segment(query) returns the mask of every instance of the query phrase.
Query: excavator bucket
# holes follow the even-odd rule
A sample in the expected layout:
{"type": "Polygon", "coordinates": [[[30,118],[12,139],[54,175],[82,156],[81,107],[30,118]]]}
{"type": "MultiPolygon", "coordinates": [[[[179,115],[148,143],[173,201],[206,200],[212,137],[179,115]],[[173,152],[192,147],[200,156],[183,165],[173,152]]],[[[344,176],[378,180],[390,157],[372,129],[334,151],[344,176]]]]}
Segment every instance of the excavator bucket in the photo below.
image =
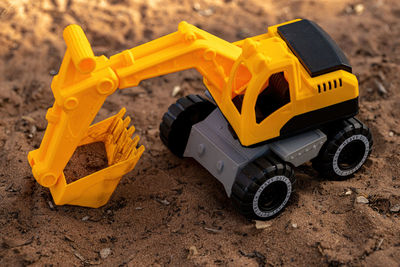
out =
{"type": "Polygon", "coordinates": [[[95,57],[88,41],[81,28],[76,25],[70,25],[64,31],[64,38],[67,45],[67,49],[59,73],[54,78],[51,86],[55,99],[55,103],[48,111],[46,115],[48,125],[40,147],[27,155],[35,179],[43,186],[50,188],[55,204],[60,205],[68,204],[96,208],[106,204],[119,182],[122,176],[133,169],[144,151],[144,146],[138,146],[139,136],[132,137],[136,128],[132,126],[128,128],[131,120],[129,117],[123,118],[126,109],[121,110],[118,114],[96,124],[91,124],[108,95],[112,94],[119,86],[119,78],[110,66],[107,58],[103,56],[95,57]],[[103,142],[107,153],[108,167],[72,182],[67,183],[63,170],[78,146],[89,144],[96,142],[103,142]]]}

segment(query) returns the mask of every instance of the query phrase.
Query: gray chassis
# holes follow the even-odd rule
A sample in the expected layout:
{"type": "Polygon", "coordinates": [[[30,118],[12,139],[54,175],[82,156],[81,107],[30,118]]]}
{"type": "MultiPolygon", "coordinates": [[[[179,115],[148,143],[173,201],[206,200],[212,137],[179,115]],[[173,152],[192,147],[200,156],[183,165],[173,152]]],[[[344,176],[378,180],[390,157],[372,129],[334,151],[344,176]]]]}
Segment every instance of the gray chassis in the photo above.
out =
{"type": "Polygon", "coordinates": [[[238,140],[234,138],[228,128],[228,123],[217,107],[206,119],[196,124],[192,127],[187,145],[184,153],[184,157],[192,157],[197,161],[222,183],[228,196],[231,197],[231,190],[237,176],[243,167],[258,158],[268,153],[273,153],[284,161],[290,163],[296,167],[316,157],[327,138],[323,132],[317,129],[302,133],[294,136],[251,148],[242,146],[238,140]]]}

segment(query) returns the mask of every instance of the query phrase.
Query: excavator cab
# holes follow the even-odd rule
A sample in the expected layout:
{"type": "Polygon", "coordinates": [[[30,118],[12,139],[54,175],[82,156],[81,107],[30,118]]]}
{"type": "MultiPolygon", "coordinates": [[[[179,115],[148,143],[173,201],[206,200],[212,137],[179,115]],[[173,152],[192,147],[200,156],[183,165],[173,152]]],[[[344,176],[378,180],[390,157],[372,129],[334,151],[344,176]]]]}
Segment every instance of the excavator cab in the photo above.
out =
{"type": "Polygon", "coordinates": [[[223,96],[225,103],[223,110],[225,115],[235,131],[244,146],[265,141],[274,137],[279,136],[279,130],[290,118],[293,114],[294,106],[297,73],[290,55],[278,40],[270,41],[254,41],[249,39],[244,42],[242,54],[235,63],[233,67],[227,84],[223,96]]]}

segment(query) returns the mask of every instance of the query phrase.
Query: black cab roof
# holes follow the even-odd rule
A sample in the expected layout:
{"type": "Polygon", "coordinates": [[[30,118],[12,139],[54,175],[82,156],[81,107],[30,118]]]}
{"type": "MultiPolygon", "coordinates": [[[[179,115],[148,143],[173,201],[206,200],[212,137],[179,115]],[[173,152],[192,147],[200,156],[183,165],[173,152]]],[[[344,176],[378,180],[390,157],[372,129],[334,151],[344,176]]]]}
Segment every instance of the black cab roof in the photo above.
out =
{"type": "Polygon", "coordinates": [[[278,27],[278,32],[283,39],[292,51],[298,58],[311,77],[317,76],[341,69],[352,73],[352,68],[348,60],[342,51],[327,33],[315,23],[308,20],[304,19],[292,23],[283,25],[278,27]]]}

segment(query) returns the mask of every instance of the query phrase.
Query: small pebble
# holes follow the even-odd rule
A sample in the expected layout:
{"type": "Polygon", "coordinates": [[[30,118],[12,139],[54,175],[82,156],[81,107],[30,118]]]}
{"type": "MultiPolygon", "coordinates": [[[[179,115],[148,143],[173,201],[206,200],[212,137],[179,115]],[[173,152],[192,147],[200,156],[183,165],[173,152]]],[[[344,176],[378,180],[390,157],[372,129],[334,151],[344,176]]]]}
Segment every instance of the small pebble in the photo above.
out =
{"type": "Polygon", "coordinates": [[[83,262],[85,261],[85,259],[79,252],[75,251],[74,254],[75,256],[83,262]]]}
{"type": "Polygon", "coordinates": [[[256,229],[265,229],[272,226],[273,225],[269,223],[264,221],[255,220],[255,225],[256,229]]]}
{"type": "Polygon", "coordinates": [[[379,250],[384,240],[383,238],[381,239],[380,239],[375,249],[375,250],[379,250]]]}
{"type": "Polygon", "coordinates": [[[296,229],[298,228],[298,225],[295,223],[293,223],[292,226],[295,230],[296,229]]]}
{"type": "Polygon", "coordinates": [[[71,242],[75,242],[74,241],[69,235],[64,235],[64,239],[71,242]]]}
{"type": "Polygon", "coordinates": [[[218,233],[222,231],[221,230],[212,228],[204,227],[204,230],[214,233],[218,233]]]}
{"type": "Polygon", "coordinates": [[[22,119],[33,124],[35,123],[35,121],[32,117],[28,116],[22,116],[21,119],[22,119]]]}
{"type": "Polygon", "coordinates": [[[182,87],[178,85],[174,87],[172,91],[172,94],[170,94],[174,97],[177,96],[180,92],[182,88],[180,88],[182,87]]]}
{"type": "Polygon", "coordinates": [[[37,127],[34,125],[32,125],[31,130],[31,134],[35,134],[37,131],[37,127]]]}
{"type": "Polygon", "coordinates": [[[198,255],[198,251],[196,247],[194,246],[190,246],[189,249],[189,253],[187,258],[189,259],[193,257],[194,256],[198,255]]]}
{"type": "Polygon", "coordinates": [[[10,192],[15,192],[18,191],[13,188],[14,187],[14,183],[10,183],[5,189],[5,191],[10,192]]]}
{"type": "Polygon", "coordinates": [[[111,249],[109,248],[103,248],[105,249],[101,249],[100,252],[100,256],[102,259],[106,259],[111,253],[111,249]]]}
{"type": "Polygon", "coordinates": [[[375,85],[377,86],[378,92],[382,95],[386,95],[388,93],[385,87],[380,81],[376,80],[374,80],[375,85]]]}
{"type": "Polygon", "coordinates": [[[369,200],[363,196],[359,196],[356,198],[356,202],[360,204],[368,204],[369,202],[369,200]]]}
{"type": "Polygon", "coordinates": [[[84,216],[82,219],[82,221],[86,221],[91,217],[88,216],[84,216]]]}
{"type": "Polygon", "coordinates": [[[354,9],[355,13],[359,15],[363,13],[364,9],[365,9],[363,4],[358,4],[354,6],[354,9]]]}
{"type": "Polygon", "coordinates": [[[197,2],[193,4],[193,10],[195,11],[199,11],[201,8],[200,4],[197,2]]]}
{"type": "Polygon", "coordinates": [[[50,201],[48,201],[48,204],[51,210],[55,209],[54,208],[54,206],[52,202],[50,201]]]}
{"type": "Polygon", "coordinates": [[[400,212],[400,204],[395,204],[397,205],[392,206],[390,209],[391,212],[394,213],[400,212]]]}
{"type": "Polygon", "coordinates": [[[388,137],[393,137],[394,136],[394,132],[392,131],[390,131],[388,135],[390,136],[388,137]]]}
{"type": "Polygon", "coordinates": [[[162,200],[161,199],[157,199],[157,203],[158,202],[164,205],[170,205],[170,202],[167,200],[166,199],[162,200]]]}
{"type": "Polygon", "coordinates": [[[54,76],[58,74],[58,71],[53,69],[51,70],[50,70],[49,74],[52,76],[54,76]]]}
{"type": "Polygon", "coordinates": [[[351,190],[347,190],[345,193],[345,195],[351,195],[352,193],[352,191],[351,190]]]}
{"type": "Polygon", "coordinates": [[[209,9],[201,10],[200,9],[199,14],[206,17],[210,16],[214,14],[214,10],[211,8],[207,8],[209,9]]]}

